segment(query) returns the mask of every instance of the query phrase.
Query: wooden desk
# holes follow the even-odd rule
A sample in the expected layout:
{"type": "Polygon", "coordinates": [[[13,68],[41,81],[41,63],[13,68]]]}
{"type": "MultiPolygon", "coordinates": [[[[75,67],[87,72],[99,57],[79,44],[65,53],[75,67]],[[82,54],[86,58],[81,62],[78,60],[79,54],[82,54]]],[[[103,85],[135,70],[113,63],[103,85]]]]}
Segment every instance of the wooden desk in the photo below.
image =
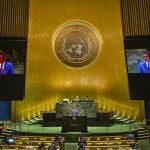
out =
{"type": "Polygon", "coordinates": [[[83,133],[87,132],[87,117],[85,116],[64,116],[63,118],[62,127],[62,132],[61,130],[62,134],[64,132],[85,132],[83,133]]]}

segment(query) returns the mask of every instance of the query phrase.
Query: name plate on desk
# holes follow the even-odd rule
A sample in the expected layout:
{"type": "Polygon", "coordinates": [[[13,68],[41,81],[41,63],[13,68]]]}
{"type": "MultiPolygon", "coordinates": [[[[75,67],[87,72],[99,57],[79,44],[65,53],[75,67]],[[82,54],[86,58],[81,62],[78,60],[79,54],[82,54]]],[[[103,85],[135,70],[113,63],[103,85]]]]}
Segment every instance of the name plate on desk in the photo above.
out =
{"type": "Polygon", "coordinates": [[[96,112],[97,110],[96,103],[93,101],[86,102],[84,101],[85,102],[80,102],[64,103],[56,103],[56,118],[63,118],[63,116],[66,116],[70,114],[71,110],[73,110],[74,106],[75,107],[79,110],[79,114],[82,116],[86,116],[88,118],[96,118],[97,116],[96,112]]]}
{"type": "Polygon", "coordinates": [[[86,133],[87,131],[87,117],[85,116],[64,116],[63,118],[62,127],[62,131],[61,131],[62,133],[67,132],[82,132],[86,133]]]}

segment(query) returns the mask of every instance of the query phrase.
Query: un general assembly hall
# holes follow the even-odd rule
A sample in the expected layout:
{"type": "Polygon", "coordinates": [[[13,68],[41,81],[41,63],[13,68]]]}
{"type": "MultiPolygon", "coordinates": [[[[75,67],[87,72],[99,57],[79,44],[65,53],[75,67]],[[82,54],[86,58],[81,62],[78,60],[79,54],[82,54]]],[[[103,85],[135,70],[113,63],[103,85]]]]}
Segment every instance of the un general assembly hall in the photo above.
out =
{"type": "Polygon", "coordinates": [[[150,150],[150,0],[0,0],[0,149],[7,150],[17,149],[24,150],[30,149],[35,150],[150,150]]]}

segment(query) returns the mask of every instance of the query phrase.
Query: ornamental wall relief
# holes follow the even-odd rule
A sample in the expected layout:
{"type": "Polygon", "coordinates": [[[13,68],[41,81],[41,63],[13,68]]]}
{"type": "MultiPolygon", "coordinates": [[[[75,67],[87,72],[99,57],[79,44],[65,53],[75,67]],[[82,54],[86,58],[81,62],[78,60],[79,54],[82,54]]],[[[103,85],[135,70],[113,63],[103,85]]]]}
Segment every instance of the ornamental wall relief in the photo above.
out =
{"type": "Polygon", "coordinates": [[[53,40],[53,48],[56,55],[60,61],[69,66],[74,67],[81,67],[90,64],[97,56],[99,52],[101,44],[100,37],[98,33],[95,28],[88,24],[83,22],[76,21],[74,22],[70,22],[63,25],[58,28],[54,35],[53,40]]]}

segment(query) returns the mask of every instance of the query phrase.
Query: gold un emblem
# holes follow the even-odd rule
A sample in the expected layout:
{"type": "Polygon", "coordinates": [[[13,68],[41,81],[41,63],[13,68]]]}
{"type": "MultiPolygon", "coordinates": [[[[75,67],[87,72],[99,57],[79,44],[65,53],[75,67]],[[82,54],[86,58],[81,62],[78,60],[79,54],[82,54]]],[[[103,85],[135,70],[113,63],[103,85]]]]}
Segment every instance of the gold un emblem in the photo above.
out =
{"type": "Polygon", "coordinates": [[[63,25],[58,28],[54,35],[53,42],[53,48],[56,55],[60,61],[69,66],[74,67],[81,67],[90,64],[97,56],[99,52],[100,46],[100,37],[98,33],[95,28],[88,24],[87,23],[75,21],[76,22],[70,22],[63,25]]]}

